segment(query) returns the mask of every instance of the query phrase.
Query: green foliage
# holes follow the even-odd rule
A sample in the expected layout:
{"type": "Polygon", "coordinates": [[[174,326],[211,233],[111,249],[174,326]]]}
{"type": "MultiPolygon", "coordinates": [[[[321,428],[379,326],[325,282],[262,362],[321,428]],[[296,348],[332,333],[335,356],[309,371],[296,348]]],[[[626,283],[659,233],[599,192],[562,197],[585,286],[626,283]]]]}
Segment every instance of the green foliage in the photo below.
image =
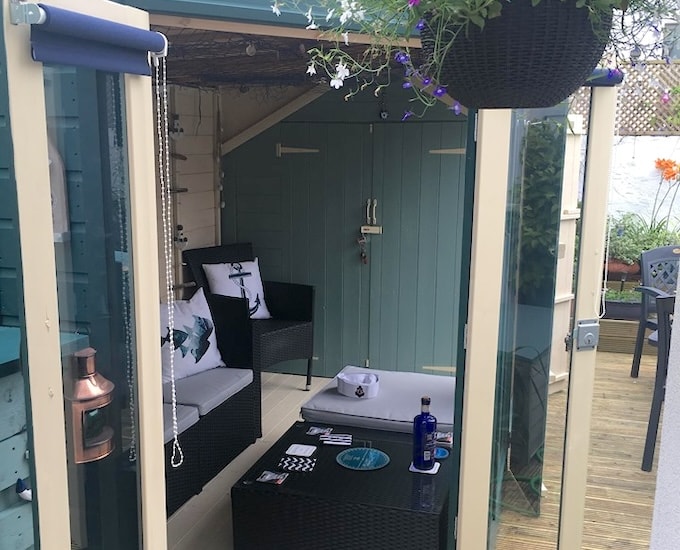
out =
{"type": "MultiPolygon", "coordinates": [[[[368,87],[373,87],[377,93],[390,84],[392,67],[396,55],[405,54],[399,62],[406,74],[411,75],[412,89],[416,96],[427,108],[436,102],[437,83],[441,81],[442,66],[459,33],[467,34],[472,26],[483,30],[487,20],[501,16],[506,0],[273,0],[272,8],[275,13],[291,8],[305,17],[301,26],[322,31],[322,41],[309,50],[310,58],[308,73],[312,76],[320,75],[328,80],[333,88],[343,87],[345,79],[357,77],[357,86],[346,93],[347,98],[368,87]],[[434,38],[431,44],[431,56],[420,64],[413,61],[418,46],[414,42],[423,23],[428,26],[434,38]],[[360,41],[355,39],[357,34],[363,35],[360,41]]],[[[615,17],[614,31],[603,39],[608,41],[609,62],[616,67],[619,57],[626,56],[634,47],[643,50],[641,61],[648,57],[660,57],[660,37],[650,39],[647,35],[650,29],[661,28],[661,21],[676,21],[677,0],[561,0],[587,11],[595,29],[600,21],[615,17]]],[[[530,0],[534,7],[544,0],[530,0]]],[[[400,78],[404,74],[400,68],[400,78]]]]}
{"type": "Polygon", "coordinates": [[[611,220],[609,232],[609,258],[617,259],[629,265],[640,260],[640,255],[643,251],[668,245],[680,243],[680,232],[674,229],[668,229],[663,221],[651,224],[638,214],[626,213],[621,216],[611,220]]]}
{"type": "Polygon", "coordinates": [[[605,300],[608,301],[618,302],[633,303],[641,303],[642,293],[632,290],[617,290],[607,289],[605,293],[605,300]]]}
{"type": "Polygon", "coordinates": [[[521,303],[537,305],[552,301],[560,216],[564,153],[566,134],[565,125],[552,119],[548,119],[537,122],[533,122],[528,126],[524,147],[523,192],[521,206],[522,210],[520,255],[519,294],[521,303]]]}

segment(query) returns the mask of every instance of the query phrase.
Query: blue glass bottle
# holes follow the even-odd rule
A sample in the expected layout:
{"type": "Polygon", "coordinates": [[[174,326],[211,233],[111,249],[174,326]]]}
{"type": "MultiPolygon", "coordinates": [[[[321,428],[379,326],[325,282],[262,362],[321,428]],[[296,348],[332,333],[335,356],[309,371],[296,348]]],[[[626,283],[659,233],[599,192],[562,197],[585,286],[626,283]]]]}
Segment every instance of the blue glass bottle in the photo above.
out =
{"type": "Polygon", "coordinates": [[[431,401],[429,396],[423,396],[421,399],[421,413],[414,418],[413,431],[413,463],[414,467],[420,470],[429,470],[433,468],[435,464],[434,456],[436,443],[435,440],[435,434],[437,427],[437,421],[435,417],[430,414],[430,403],[431,401]]]}

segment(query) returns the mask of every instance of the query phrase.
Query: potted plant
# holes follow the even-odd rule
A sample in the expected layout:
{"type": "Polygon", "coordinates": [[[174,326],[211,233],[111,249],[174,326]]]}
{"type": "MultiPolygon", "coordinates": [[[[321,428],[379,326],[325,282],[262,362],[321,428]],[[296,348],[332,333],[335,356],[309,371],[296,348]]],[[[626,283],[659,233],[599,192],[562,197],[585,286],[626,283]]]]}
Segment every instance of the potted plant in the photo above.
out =
{"type": "MultiPolygon", "coordinates": [[[[307,72],[310,76],[326,78],[330,85],[337,89],[350,87],[347,97],[368,86],[374,86],[377,92],[398,78],[426,108],[446,94],[455,99],[451,109],[460,112],[460,103],[473,108],[508,108],[552,106],[564,99],[585,82],[608,46],[612,77],[619,76],[617,60],[635,50],[636,60],[662,55],[663,21],[673,19],[677,7],[674,0],[306,0],[274,0],[271,8],[278,15],[287,8],[295,8],[305,16],[307,29],[320,29],[323,41],[311,49],[307,72]],[[423,49],[414,46],[420,34],[423,49]],[[613,16],[617,22],[611,33],[613,16]]],[[[405,118],[413,115],[414,111],[406,111],[405,118]]]]}
{"type": "Polygon", "coordinates": [[[638,214],[632,213],[626,213],[610,221],[608,254],[607,261],[607,272],[612,273],[638,273],[640,268],[639,263],[640,256],[643,251],[671,244],[680,243],[680,232],[668,228],[667,220],[657,221],[648,221],[638,214]]]}

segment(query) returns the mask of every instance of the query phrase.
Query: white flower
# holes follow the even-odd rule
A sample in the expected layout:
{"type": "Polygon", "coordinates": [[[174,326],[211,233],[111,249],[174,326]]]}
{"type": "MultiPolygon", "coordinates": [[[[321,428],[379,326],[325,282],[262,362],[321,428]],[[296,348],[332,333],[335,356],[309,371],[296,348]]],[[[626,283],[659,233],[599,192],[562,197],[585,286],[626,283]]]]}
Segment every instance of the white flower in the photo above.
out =
{"type": "Polygon", "coordinates": [[[342,36],[344,40],[345,45],[349,45],[349,34],[348,32],[344,32],[343,31],[342,36]]]}
{"type": "Polygon", "coordinates": [[[312,8],[310,7],[306,13],[305,15],[307,19],[308,23],[312,23],[313,19],[312,14],[312,8]]]}
{"type": "Polygon", "coordinates": [[[336,9],[329,9],[326,16],[326,20],[327,22],[333,17],[335,10],[336,9]]]}
{"type": "Polygon", "coordinates": [[[339,78],[335,78],[330,81],[330,86],[336,89],[338,89],[343,86],[343,79],[339,78]]]}
{"type": "Polygon", "coordinates": [[[275,1],[273,5],[271,6],[273,13],[280,17],[281,14],[280,7],[278,1],[275,1]]]}
{"type": "Polygon", "coordinates": [[[365,10],[361,7],[359,3],[355,1],[345,0],[341,0],[341,5],[342,13],[340,17],[340,23],[344,24],[351,19],[358,21],[364,20],[365,14],[365,10]]]}
{"type": "Polygon", "coordinates": [[[336,78],[343,80],[349,76],[349,70],[346,65],[341,61],[336,65],[337,75],[336,73],[336,78]]]}
{"type": "Polygon", "coordinates": [[[310,63],[307,68],[306,73],[307,74],[311,76],[316,75],[317,73],[314,62],[310,62],[310,63]]]}
{"type": "Polygon", "coordinates": [[[305,27],[307,31],[308,30],[315,30],[319,28],[313,20],[310,24],[305,27]]]}

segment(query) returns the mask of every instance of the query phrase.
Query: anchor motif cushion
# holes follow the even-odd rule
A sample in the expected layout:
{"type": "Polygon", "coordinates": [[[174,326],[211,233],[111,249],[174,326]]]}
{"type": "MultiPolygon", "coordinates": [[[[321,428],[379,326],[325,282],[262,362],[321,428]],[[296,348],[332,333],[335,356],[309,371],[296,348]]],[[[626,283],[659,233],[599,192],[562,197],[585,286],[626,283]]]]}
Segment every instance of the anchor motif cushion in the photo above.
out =
{"type": "Polygon", "coordinates": [[[265,302],[262,282],[260,274],[258,259],[255,257],[254,261],[250,261],[216,264],[203,264],[202,266],[212,293],[232,297],[247,298],[249,303],[249,311],[251,319],[269,319],[271,316],[265,302]]]}
{"type": "Polygon", "coordinates": [[[161,326],[161,342],[162,372],[163,382],[169,382],[171,377],[170,357],[173,353],[175,381],[206,370],[225,365],[218,350],[214,324],[202,287],[189,300],[178,300],[174,302],[173,312],[174,320],[174,331],[170,335],[167,304],[161,304],[160,308],[161,326]]]}

